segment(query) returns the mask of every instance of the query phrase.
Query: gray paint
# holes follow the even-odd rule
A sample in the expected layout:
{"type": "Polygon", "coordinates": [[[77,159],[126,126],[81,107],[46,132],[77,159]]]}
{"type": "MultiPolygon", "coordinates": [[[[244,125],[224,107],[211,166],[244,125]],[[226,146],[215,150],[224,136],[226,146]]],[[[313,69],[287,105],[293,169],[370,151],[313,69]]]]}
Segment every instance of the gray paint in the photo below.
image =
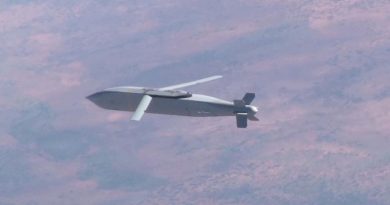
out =
{"type": "MultiPolygon", "coordinates": [[[[191,97],[185,98],[169,98],[162,96],[154,96],[152,101],[146,112],[147,113],[174,115],[200,117],[225,116],[235,116],[235,107],[233,103],[228,101],[209,96],[197,94],[193,94],[191,97]]],[[[87,97],[87,98],[98,106],[104,109],[122,111],[127,111],[131,112],[135,111],[141,100],[144,95],[141,88],[140,90],[134,89],[127,91],[129,92],[113,91],[109,91],[107,90],[96,93],[87,97]]],[[[248,106],[247,104],[246,108],[248,112],[255,112],[256,110],[254,106],[248,106]]]]}
{"type": "MultiPolygon", "coordinates": [[[[258,111],[257,107],[244,104],[238,108],[236,103],[209,96],[197,94],[192,94],[188,92],[179,90],[168,90],[168,89],[180,88],[206,82],[220,78],[220,76],[216,76],[178,85],[157,89],[141,87],[129,87],[131,86],[109,88],[91,95],[87,97],[87,98],[98,106],[104,109],[122,111],[135,111],[132,119],[137,121],[141,119],[144,113],[162,114],[183,116],[200,117],[232,116],[236,116],[238,113],[241,114],[240,121],[241,122],[236,125],[241,128],[245,128],[248,115],[250,120],[258,120],[254,116],[258,111]],[[144,98],[149,95],[152,98],[144,98]]],[[[245,95],[247,98],[248,94],[245,95]]]]}

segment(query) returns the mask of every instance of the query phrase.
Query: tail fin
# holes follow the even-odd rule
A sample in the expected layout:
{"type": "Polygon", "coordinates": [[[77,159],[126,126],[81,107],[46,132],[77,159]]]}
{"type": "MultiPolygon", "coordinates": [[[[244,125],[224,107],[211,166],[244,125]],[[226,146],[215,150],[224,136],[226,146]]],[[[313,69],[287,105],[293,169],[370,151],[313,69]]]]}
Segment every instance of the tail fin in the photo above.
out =
{"type": "Polygon", "coordinates": [[[242,100],[244,101],[246,105],[250,105],[255,98],[255,93],[246,93],[242,100]]]}
{"type": "Polygon", "coordinates": [[[234,111],[236,115],[236,119],[237,127],[240,128],[245,128],[247,127],[248,119],[252,121],[258,121],[258,120],[255,116],[257,110],[253,111],[251,110],[252,108],[253,107],[249,106],[251,104],[255,97],[255,93],[246,93],[244,97],[240,100],[234,100],[234,111]]]}
{"type": "Polygon", "coordinates": [[[240,128],[246,128],[247,126],[248,117],[247,113],[237,113],[236,115],[236,119],[237,127],[240,128]]]}

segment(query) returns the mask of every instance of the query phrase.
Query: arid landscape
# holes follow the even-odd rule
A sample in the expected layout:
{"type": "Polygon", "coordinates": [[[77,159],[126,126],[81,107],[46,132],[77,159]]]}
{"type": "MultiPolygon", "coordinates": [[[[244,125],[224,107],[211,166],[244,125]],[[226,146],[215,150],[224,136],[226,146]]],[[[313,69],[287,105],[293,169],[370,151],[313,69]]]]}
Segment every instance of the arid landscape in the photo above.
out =
{"type": "Polygon", "coordinates": [[[155,0],[113,1],[1,0],[0,8],[0,205],[44,205],[95,204],[100,205],[133,204],[272,205],[390,205],[390,4],[388,0],[213,0],[155,0]],[[159,87],[185,82],[216,74],[225,76],[220,80],[190,88],[187,91],[215,96],[228,100],[241,99],[245,92],[254,92],[258,95],[253,104],[259,107],[259,122],[250,122],[248,129],[236,129],[234,118],[192,118],[157,115],[146,115],[140,123],[130,122],[130,114],[99,109],[84,97],[104,88],[127,85],[159,87]]]}

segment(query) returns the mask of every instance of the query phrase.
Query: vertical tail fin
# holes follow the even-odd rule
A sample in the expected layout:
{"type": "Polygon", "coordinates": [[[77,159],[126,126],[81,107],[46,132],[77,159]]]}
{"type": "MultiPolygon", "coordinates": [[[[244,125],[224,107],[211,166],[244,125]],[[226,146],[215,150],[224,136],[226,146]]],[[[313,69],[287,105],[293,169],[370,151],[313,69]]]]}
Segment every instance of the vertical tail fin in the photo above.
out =
{"type": "Polygon", "coordinates": [[[244,101],[246,105],[250,105],[255,98],[255,93],[246,93],[242,100],[244,101]]]}
{"type": "Polygon", "coordinates": [[[247,126],[247,121],[248,121],[247,117],[247,113],[237,113],[236,115],[236,119],[237,127],[240,128],[246,128],[247,126]]]}

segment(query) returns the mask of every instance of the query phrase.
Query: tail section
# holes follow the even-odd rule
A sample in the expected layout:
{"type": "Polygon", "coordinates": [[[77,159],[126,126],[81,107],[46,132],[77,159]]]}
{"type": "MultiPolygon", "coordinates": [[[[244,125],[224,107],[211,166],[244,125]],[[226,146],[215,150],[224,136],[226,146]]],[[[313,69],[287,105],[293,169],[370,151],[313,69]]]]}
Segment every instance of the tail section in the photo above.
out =
{"type": "Polygon", "coordinates": [[[234,111],[236,115],[236,119],[237,127],[240,128],[246,128],[248,123],[247,124],[248,119],[252,121],[258,121],[258,118],[255,117],[255,115],[258,111],[256,107],[250,105],[253,101],[255,98],[255,93],[246,93],[242,100],[234,100],[234,111]]]}

